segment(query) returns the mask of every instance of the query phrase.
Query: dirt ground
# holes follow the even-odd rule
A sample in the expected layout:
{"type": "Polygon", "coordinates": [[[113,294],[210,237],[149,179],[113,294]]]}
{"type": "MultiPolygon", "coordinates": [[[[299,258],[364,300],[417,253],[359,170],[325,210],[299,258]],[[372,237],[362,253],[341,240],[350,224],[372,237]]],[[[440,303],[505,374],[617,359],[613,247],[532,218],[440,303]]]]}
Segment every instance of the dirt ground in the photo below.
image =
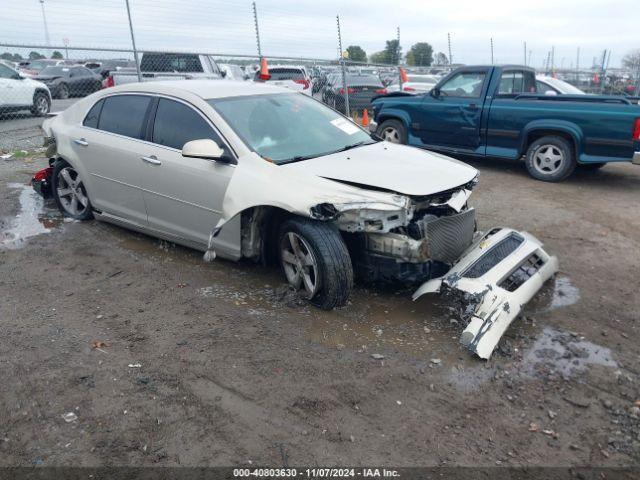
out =
{"type": "Polygon", "coordinates": [[[437,297],[424,297],[412,304],[409,290],[358,286],[348,307],[330,312],[317,311],[289,294],[278,271],[245,263],[203,262],[199,253],[99,222],[65,222],[24,185],[45,159],[0,160],[0,214],[0,466],[63,465],[207,465],[390,465],[399,466],[454,465],[637,466],[640,459],[639,317],[640,307],[640,166],[610,165],[598,172],[580,172],[561,185],[532,181],[521,166],[498,161],[472,162],[482,173],[471,201],[478,209],[480,230],[499,224],[529,231],[545,242],[547,250],[559,257],[562,272],[546,286],[513,325],[488,363],[473,357],[457,342],[461,327],[437,297]]]}

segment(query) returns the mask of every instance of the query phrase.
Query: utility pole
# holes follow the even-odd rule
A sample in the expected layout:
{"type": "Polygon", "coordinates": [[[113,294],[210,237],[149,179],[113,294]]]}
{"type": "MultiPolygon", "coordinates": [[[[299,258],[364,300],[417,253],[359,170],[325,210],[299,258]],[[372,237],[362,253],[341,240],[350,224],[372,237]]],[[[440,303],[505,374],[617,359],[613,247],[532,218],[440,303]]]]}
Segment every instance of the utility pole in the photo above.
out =
{"type": "Polygon", "coordinates": [[[400,51],[401,53],[400,46],[400,28],[398,25],[397,30],[397,51],[396,49],[397,55],[398,74],[399,76],[399,90],[402,91],[403,85],[403,81],[400,64],[400,55],[401,57],[400,51]]]}
{"type": "Polygon", "coordinates": [[[532,65],[531,61],[532,51],[533,50],[529,49],[528,54],[528,58],[527,65],[532,65]]]}
{"type": "Polygon", "coordinates": [[[51,45],[50,44],[50,40],[47,21],[45,11],[44,0],[40,0],[41,7],[43,20],[44,24],[45,41],[47,46],[51,45]]]}
{"type": "Polygon", "coordinates": [[[336,16],[337,21],[338,43],[340,54],[340,59],[342,78],[343,87],[345,103],[345,112],[346,116],[350,116],[349,99],[348,92],[348,88],[346,80],[346,69],[343,52],[342,46],[341,31],[340,24],[339,15],[336,16]]]}
{"type": "Polygon", "coordinates": [[[527,66],[527,44],[525,40],[524,45],[524,66],[527,66]]]}
{"type": "Polygon", "coordinates": [[[577,47],[576,64],[576,69],[577,73],[579,71],[580,57],[580,47],[577,47]]]}
{"type": "Polygon", "coordinates": [[[605,65],[607,57],[607,51],[606,49],[603,51],[603,55],[601,64],[600,85],[600,90],[601,94],[604,90],[605,78],[606,67],[605,65]]]}
{"type": "Polygon", "coordinates": [[[130,9],[129,0],[125,0],[126,5],[129,24],[132,43],[134,58],[136,65],[137,76],[139,82],[142,82],[139,59],[137,50],[135,42],[135,38],[133,28],[130,9]]]}
{"type": "Polygon", "coordinates": [[[254,1],[252,4],[253,12],[256,37],[258,56],[261,62],[262,57],[259,30],[258,19],[256,3],[254,1]]]}
{"type": "Polygon", "coordinates": [[[450,33],[447,34],[448,38],[448,44],[449,62],[450,69],[453,63],[452,55],[451,42],[451,37],[450,33]]]}
{"type": "Polygon", "coordinates": [[[555,46],[552,46],[551,52],[551,56],[550,58],[552,75],[552,77],[555,69],[555,46]]]}
{"type": "Polygon", "coordinates": [[[491,63],[493,66],[494,62],[494,50],[493,39],[491,36],[490,41],[491,59],[491,63]]]}

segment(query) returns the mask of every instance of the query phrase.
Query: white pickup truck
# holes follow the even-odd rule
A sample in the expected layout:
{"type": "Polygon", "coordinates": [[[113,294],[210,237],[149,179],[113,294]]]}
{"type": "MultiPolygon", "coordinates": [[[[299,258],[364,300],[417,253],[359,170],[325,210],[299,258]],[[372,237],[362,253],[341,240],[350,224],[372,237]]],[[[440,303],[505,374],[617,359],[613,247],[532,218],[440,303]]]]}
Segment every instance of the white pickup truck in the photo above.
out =
{"type": "MultiPolygon", "coordinates": [[[[185,79],[222,79],[224,75],[213,58],[208,55],[204,55],[184,53],[167,53],[145,52],[141,56],[140,66],[142,81],[176,80],[185,79]]],[[[112,86],[135,82],[139,81],[137,72],[135,68],[125,68],[113,72],[105,81],[105,86],[112,86]]]]}

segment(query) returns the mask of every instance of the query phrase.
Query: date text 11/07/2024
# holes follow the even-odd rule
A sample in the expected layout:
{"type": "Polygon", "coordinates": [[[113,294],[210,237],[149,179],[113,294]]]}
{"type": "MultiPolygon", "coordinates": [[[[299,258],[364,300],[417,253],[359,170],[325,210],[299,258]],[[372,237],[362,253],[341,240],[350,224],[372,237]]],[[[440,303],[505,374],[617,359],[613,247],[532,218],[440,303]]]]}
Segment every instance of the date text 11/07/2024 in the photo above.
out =
{"type": "Polygon", "coordinates": [[[243,469],[233,469],[233,476],[236,478],[248,477],[291,478],[297,477],[308,478],[352,478],[356,477],[371,478],[398,478],[400,475],[397,470],[384,468],[307,468],[303,469],[287,468],[247,468],[243,469]]]}

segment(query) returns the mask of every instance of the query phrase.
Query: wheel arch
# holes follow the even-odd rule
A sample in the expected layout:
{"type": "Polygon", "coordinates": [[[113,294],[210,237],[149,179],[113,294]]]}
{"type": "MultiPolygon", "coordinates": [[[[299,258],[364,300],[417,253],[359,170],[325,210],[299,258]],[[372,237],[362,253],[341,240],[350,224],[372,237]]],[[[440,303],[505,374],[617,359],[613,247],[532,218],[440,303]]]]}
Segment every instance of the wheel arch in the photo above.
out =
{"type": "Polygon", "coordinates": [[[546,121],[534,121],[529,124],[523,129],[521,142],[519,152],[519,157],[525,154],[532,143],[538,139],[547,136],[557,136],[568,140],[572,147],[576,161],[582,152],[581,147],[583,144],[583,134],[581,129],[576,125],[570,122],[562,121],[556,121],[552,122],[546,121]]]}

